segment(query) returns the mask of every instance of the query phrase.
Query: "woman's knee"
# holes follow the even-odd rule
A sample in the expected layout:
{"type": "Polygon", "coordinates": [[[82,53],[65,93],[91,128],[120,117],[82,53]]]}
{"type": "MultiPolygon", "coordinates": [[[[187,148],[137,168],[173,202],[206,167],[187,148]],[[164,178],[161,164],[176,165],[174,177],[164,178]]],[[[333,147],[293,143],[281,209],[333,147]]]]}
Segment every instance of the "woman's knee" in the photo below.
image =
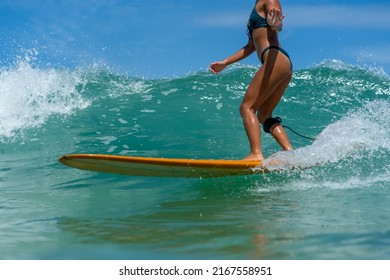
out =
{"type": "Polygon", "coordinates": [[[239,110],[239,111],[241,115],[242,116],[243,116],[249,113],[254,113],[254,111],[252,107],[247,104],[243,102],[240,107],[239,110]]]}

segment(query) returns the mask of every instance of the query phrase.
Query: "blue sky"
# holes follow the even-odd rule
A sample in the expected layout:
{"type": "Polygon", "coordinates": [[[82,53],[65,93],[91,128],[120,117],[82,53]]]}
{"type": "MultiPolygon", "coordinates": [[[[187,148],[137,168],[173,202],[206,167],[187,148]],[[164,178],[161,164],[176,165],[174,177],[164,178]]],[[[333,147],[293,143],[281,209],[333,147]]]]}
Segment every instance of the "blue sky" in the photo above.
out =
{"type": "MultiPolygon", "coordinates": [[[[25,0],[0,0],[0,67],[9,67],[26,52],[33,50],[38,53],[35,58],[40,67],[72,67],[89,66],[97,63],[132,76],[138,76],[150,78],[181,75],[206,69],[210,62],[225,58],[246,44],[246,22],[255,0],[195,0],[191,1],[177,0],[82,0],[25,0]]],[[[363,0],[359,1],[343,0],[321,0],[313,1],[281,0],[283,12],[286,16],[280,38],[282,44],[292,57],[295,69],[303,69],[329,59],[337,59],[349,64],[374,66],[384,69],[386,73],[390,74],[390,0],[363,0]]],[[[241,63],[254,65],[259,63],[254,55],[241,63]]]]}

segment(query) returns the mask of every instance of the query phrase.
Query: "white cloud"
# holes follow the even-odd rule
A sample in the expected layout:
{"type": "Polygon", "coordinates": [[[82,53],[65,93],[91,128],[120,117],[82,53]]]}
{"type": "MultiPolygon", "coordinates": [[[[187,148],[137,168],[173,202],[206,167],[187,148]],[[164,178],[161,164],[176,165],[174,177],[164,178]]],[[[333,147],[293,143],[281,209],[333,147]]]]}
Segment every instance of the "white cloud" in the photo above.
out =
{"type": "Polygon", "coordinates": [[[311,27],[315,28],[321,27],[356,28],[385,29],[390,28],[390,5],[382,5],[377,6],[369,5],[349,5],[307,6],[285,6],[283,11],[286,15],[285,23],[292,27],[311,27]]]}
{"type": "MultiPolygon", "coordinates": [[[[283,5],[283,12],[286,16],[284,23],[290,27],[304,27],[311,28],[328,27],[351,28],[359,28],[386,29],[390,28],[390,5],[374,5],[309,5],[293,6],[283,5]]],[[[245,26],[249,17],[250,11],[227,11],[216,14],[200,16],[195,19],[195,24],[202,27],[232,28],[245,26]]]]}

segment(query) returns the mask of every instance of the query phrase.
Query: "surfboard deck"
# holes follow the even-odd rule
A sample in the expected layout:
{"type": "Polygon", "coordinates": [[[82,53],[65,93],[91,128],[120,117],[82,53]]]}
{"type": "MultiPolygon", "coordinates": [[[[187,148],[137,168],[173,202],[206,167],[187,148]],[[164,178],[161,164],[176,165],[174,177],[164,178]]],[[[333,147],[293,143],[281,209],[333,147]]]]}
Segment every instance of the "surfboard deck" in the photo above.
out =
{"type": "Polygon", "coordinates": [[[268,170],[262,167],[260,161],[256,161],[204,159],[194,159],[162,158],[140,157],[99,154],[70,154],[59,157],[59,161],[65,165],[75,168],[85,170],[135,176],[169,177],[192,178],[206,178],[232,176],[246,175],[269,172],[268,170]]]}

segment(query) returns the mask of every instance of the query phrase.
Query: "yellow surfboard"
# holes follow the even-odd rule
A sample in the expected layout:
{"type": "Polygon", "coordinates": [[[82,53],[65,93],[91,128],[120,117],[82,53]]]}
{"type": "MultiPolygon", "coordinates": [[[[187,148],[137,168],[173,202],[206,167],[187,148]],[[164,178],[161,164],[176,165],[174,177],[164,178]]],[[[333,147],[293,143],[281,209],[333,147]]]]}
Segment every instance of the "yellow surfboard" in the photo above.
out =
{"type": "Polygon", "coordinates": [[[245,175],[268,172],[268,170],[262,167],[260,161],[226,160],[183,159],[167,158],[155,158],[111,155],[99,154],[70,154],[59,158],[60,162],[68,166],[80,169],[92,171],[112,173],[125,175],[140,176],[167,177],[196,178],[205,178],[229,176],[245,175]]]}

